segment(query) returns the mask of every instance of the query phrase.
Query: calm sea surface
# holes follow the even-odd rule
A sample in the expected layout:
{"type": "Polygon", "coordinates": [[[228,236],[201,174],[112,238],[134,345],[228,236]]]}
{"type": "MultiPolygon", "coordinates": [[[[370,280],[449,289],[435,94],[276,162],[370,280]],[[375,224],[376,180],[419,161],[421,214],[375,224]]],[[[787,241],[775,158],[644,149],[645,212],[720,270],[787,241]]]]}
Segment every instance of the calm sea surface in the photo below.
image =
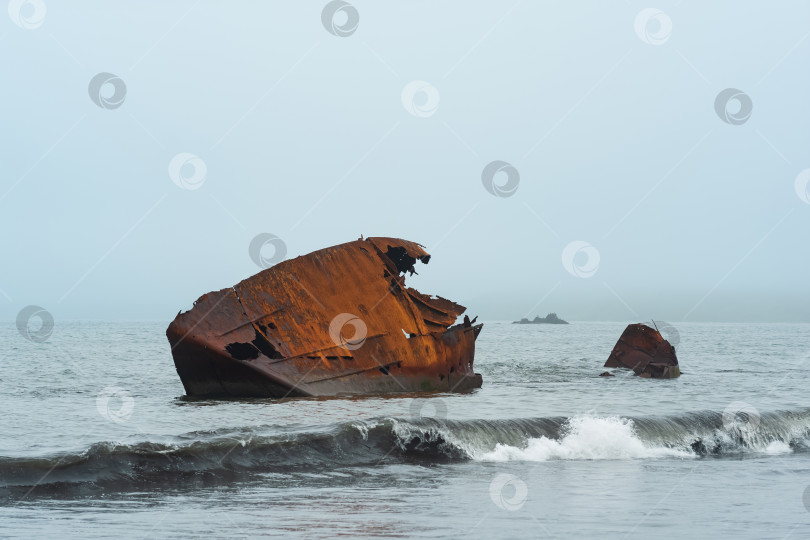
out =
{"type": "Polygon", "coordinates": [[[559,537],[641,538],[660,537],[809,538],[810,530],[810,324],[677,324],[682,377],[676,380],[645,380],[614,370],[616,377],[597,376],[626,323],[574,323],[568,326],[520,326],[502,322],[487,322],[477,343],[476,368],[484,376],[484,388],[468,394],[438,394],[359,398],[214,401],[187,400],[173,366],[163,323],[58,323],[49,341],[34,344],[22,338],[13,323],[0,325],[0,537],[226,537],[277,536],[310,538],[355,537],[453,537],[500,538],[559,537]]]}

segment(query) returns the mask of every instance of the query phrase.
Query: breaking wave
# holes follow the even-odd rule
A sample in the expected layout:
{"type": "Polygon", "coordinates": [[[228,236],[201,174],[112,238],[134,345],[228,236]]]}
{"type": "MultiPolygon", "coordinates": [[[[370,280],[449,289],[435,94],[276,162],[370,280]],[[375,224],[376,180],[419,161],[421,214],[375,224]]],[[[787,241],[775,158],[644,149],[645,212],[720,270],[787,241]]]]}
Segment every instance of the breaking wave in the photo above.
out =
{"type": "Polygon", "coordinates": [[[79,452],[39,457],[0,457],[0,492],[9,495],[38,486],[36,492],[53,492],[63,489],[137,489],[156,485],[224,482],[257,476],[334,471],[342,467],[365,467],[394,462],[427,465],[458,462],[649,459],[692,459],[710,457],[781,454],[810,451],[810,409],[728,417],[720,412],[706,411],[670,416],[629,417],[588,415],[526,419],[457,421],[453,420],[384,418],[362,422],[345,422],[326,428],[282,430],[268,426],[189,433],[163,442],[98,442],[79,452]]]}
{"type": "Polygon", "coordinates": [[[583,460],[657,458],[667,457],[688,458],[696,456],[690,449],[682,448],[678,445],[673,446],[661,445],[647,445],[637,434],[633,421],[625,418],[617,417],[602,418],[598,417],[576,417],[571,419],[557,439],[544,436],[529,439],[526,444],[519,447],[498,443],[494,450],[481,454],[480,459],[486,461],[506,461],[513,460],[536,461],[546,461],[554,459],[583,460]]]}

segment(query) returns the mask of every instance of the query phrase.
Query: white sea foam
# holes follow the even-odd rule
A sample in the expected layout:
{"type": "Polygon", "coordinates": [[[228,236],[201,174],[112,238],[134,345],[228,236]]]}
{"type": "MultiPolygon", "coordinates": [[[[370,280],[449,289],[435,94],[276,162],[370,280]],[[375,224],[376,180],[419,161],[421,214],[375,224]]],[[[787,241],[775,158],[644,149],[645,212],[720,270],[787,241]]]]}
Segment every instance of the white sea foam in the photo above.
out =
{"type": "Polygon", "coordinates": [[[525,447],[497,444],[494,450],[475,456],[475,458],[484,461],[504,461],[517,460],[530,461],[632,459],[669,457],[692,458],[696,455],[688,450],[646,445],[636,434],[632,421],[621,417],[609,417],[577,416],[569,421],[563,435],[559,440],[543,437],[530,439],[525,447]]]}
{"type": "Polygon", "coordinates": [[[780,441],[773,441],[766,447],[764,451],[766,454],[773,455],[792,453],[793,451],[789,445],[784,442],[780,441]]]}
{"type": "Polygon", "coordinates": [[[368,438],[369,427],[367,424],[363,423],[355,423],[351,425],[353,427],[358,430],[358,431],[361,435],[362,439],[367,442],[368,438]]]}

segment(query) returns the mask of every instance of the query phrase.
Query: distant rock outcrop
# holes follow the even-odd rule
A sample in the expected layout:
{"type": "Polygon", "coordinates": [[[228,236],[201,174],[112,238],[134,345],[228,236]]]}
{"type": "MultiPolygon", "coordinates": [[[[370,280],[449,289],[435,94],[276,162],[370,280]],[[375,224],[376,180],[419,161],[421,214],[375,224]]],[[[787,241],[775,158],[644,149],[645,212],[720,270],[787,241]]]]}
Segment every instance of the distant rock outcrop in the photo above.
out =
{"type": "Polygon", "coordinates": [[[568,322],[559,318],[556,313],[549,313],[545,318],[541,318],[537,316],[532,320],[526,319],[528,318],[523,318],[519,321],[514,321],[513,324],[569,324],[568,322]]]}

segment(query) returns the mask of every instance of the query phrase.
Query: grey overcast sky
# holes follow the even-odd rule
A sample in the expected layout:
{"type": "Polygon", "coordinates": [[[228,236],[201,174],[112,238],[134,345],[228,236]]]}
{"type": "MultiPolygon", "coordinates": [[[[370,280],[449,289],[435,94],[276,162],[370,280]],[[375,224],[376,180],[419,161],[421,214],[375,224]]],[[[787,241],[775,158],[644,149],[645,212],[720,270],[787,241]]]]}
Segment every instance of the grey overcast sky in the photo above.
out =
{"type": "Polygon", "coordinates": [[[250,240],[264,232],[280,237],[290,258],[365,235],[402,237],[423,243],[434,257],[410,282],[424,292],[451,297],[485,319],[511,319],[554,311],[572,320],[810,321],[809,249],[810,109],[810,2],[662,1],[653,9],[645,2],[369,2],[187,2],[12,2],[0,25],[2,140],[0,147],[0,318],[11,321],[25,305],[40,305],[59,319],[171,319],[205,292],[230,286],[260,270],[249,255],[250,240]]]}

